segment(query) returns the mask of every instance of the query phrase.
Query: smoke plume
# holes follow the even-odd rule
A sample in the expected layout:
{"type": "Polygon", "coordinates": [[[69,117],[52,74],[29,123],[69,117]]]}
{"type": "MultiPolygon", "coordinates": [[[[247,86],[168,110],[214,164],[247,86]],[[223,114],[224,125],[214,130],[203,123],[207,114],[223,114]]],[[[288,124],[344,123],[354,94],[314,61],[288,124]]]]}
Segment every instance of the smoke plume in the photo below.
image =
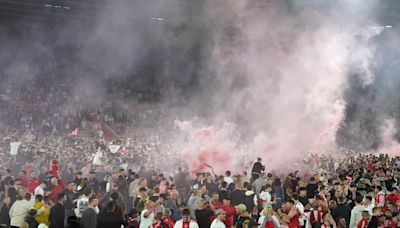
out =
{"type": "MultiPolygon", "coordinates": [[[[105,5],[90,8],[90,21],[69,21],[63,26],[34,25],[23,31],[8,26],[2,29],[0,59],[2,66],[2,90],[20,90],[28,83],[41,83],[49,78],[68,87],[76,100],[91,105],[110,99],[110,95],[129,89],[130,93],[141,94],[141,104],[150,104],[153,108],[169,110],[160,117],[162,126],[153,126],[174,133],[169,135],[170,150],[186,158],[198,171],[212,166],[219,171],[227,169],[241,170],[244,163],[251,162],[257,155],[268,159],[268,168],[276,168],[311,153],[333,153],[342,148],[359,152],[380,150],[388,145],[388,137],[395,141],[400,140],[400,105],[397,96],[400,86],[400,81],[395,73],[399,65],[399,31],[395,27],[387,29],[379,23],[386,10],[375,2],[351,1],[308,2],[283,0],[219,1],[212,0],[189,2],[170,0],[152,4],[145,1],[111,1],[105,5]],[[384,127],[389,118],[391,127],[384,127]]],[[[133,98],[122,93],[123,103],[130,104],[133,98]]]]}

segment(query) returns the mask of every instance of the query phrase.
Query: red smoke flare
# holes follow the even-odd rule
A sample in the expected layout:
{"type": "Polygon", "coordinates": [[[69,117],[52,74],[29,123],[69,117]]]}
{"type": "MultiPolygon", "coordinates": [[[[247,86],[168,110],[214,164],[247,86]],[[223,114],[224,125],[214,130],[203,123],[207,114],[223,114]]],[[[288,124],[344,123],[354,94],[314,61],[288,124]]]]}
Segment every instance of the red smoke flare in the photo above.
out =
{"type": "Polygon", "coordinates": [[[218,172],[226,171],[226,167],[229,167],[231,160],[231,158],[228,152],[224,152],[213,149],[209,149],[211,150],[205,150],[201,151],[199,155],[198,154],[197,159],[193,160],[192,164],[191,165],[191,173],[193,174],[197,174],[195,173],[206,171],[207,168],[213,168],[218,172]]]}
{"type": "Polygon", "coordinates": [[[202,139],[211,137],[212,133],[210,129],[203,129],[195,133],[196,138],[202,138],[202,139]]]}

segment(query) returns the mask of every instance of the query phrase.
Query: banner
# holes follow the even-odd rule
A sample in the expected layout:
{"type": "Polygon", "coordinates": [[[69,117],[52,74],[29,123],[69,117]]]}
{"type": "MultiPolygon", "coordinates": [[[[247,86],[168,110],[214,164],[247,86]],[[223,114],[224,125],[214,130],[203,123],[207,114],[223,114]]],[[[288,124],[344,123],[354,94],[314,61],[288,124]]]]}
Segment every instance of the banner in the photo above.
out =
{"type": "Polygon", "coordinates": [[[71,132],[68,136],[75,136],[79,135],[80,131],[79,127],[78,129],[77,127],[75,130],[71,132]]]}
{"type": "Polygon", "coordinates": [[[119,145],[109,145],[110,152],[114,154],[115,153],[118,151],[121,146],[119,145]]]}
{"type": "Polygon", "coordinates": [[[107,125],[103,123],[99,123],[101,124],[101,128],[103,132],[103,137],[106,141],[110,141],[108,140],[118,138],[120,137],[107,125]]]}

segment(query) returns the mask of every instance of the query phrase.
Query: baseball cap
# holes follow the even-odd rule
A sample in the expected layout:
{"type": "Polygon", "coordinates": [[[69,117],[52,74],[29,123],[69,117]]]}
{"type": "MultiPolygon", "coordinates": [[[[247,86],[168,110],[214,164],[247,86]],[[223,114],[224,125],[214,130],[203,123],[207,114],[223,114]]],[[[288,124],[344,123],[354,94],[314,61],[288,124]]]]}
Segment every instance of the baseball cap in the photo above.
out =
{"type": "Polygon", "coordinates": [[[219,209],[215,211],[215,215],[218,215],[226,213],[223,209],[219,209]]]}

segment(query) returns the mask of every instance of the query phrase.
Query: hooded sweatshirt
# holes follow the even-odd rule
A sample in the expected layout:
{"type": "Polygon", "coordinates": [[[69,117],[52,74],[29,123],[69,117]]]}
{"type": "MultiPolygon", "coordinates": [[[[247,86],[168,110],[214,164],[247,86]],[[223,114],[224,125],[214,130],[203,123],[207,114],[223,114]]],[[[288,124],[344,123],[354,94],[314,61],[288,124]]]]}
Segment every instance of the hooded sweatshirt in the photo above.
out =
{"type": "Polygon", "coordinates": [[[257,198],[254,192],[250,190],[249,190],[245,192],[245,203],[247,211],[247,212],[251,213],[256,204],[257,200],[257,198]]]}
{"type": "Polygon", "coordinates": [[[359,222],[362,218],[362,212],[367,210],[364,206],[360,205],[357,205],[352,209],[351,214],[351,215],[349,227],[352,228],[357,228],[358,221],[359,222]]]}

